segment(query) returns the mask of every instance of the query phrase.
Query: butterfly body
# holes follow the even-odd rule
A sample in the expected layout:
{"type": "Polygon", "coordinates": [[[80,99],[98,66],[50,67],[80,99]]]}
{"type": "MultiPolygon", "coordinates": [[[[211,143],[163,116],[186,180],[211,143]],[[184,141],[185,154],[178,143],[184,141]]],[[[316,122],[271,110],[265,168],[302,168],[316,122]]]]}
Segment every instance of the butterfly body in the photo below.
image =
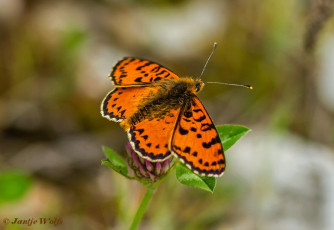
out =
{"type": "Polygon", "coordinates": [[[129,128],[146,119],[151,120],[155,118],[159,118],[163,119],[172,110],[179,109],[189,104],[194,95],[202,88],[204,84],[199,80],[195,80],[191,78],[182,78],[178,79],[163,80],[159,82],[152,84],[151,87],[158,88],[157,93],[151,93],[146,97],[142,98],[142,99],[138,106],[136,111],[125,120],[121,122],[121,126],[126,130],[129,128]]]}
{"type": "Polygon", "coordinates": [[[136,58],[124,58],[116,64],[110,75],[111,80],[115,85],[115,89],[108,94],[101,104],[101,114],[110,120],[117,122],[121,122],[121,125],[128,134],[128,137],[133,148],[140,156],[150,161],[162,161],[172,156],[176,157],[196,173],[208,176],[221,176],[225,169],[225,157],[220,139],[211,119],[196,94],[203,88],[204,84],[201,80],[188,77],[180,78],[175,74],[166,68],[154,62],[136,58]]]}

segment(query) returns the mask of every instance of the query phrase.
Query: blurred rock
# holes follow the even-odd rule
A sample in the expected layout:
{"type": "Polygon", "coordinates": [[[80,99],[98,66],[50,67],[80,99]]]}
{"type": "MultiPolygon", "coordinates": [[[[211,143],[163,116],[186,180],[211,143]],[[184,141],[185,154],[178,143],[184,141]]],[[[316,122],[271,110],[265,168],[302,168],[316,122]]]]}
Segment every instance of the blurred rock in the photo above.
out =
{"type": "Polygon", "coordinates": [[[332,110],[330,111],[334,112],[334,89],[333,91],[334,85],[334,38],[332,35],[327,37],[326,42],[323,43],[321,49],[321,58],[319,74],[318,91],[320,98],[327,109],[332,110]]]}
{"type": "Polygon", "coordinates": [[[0,0],[0,22],[3,21],[7,24],[11,24],[17,21],[21,15],[22,11],[23,13],[24,5],[24,1],[22,0],[0,0]]]}
{"type": "Polygon", "coordinates": [[[58,180],[71,175],[76,170],[86,171],[88,173],[93,170],[100,168],[100,161],[104,157],[101,150],[100,152],[101,146],[95,138],[89,135],[81,134],[82,135],[65,136],[57,142],[47,143],[48,142],[31,144],[24,148],[8,160],[8,163],[14,167],[18,167],[32,173],[36,173],[58,180]]]}
{"type": "Polygon", "coordinates": [[[230,150],[226,152],[228,163],[226,176],[231,180],[242,180],[248,188],[248,193],[242,193],[243,204],[238,209],[246,219],[252,220],[247,223],[255,229],[266,229],[277,230],[281,229],[290,230],[307,230],[320,229],[329,230],[334,229],[334,158],[333,151],[325,147],[315,143],[309,142],[291,134],[281,135],[272,133],[259,129],[254,129],[249,135],[244,138],[230,150]]]}
{"type": "MultiPolygon", "coordinates": [[[[176,58],[188,58],[193,57],[203,49],[208,50],[208,54],[211,46],[220,36],[219,35],[224,29],[228,11],[226,10],[226,6],[223,1],[188,1],[187,3],[180,6],[162,10],[153,10],[149,8],[142,9],[141,16],[142,23],[146,25],[145,27],[140,27],[147,31],[143,34],[148,34],[150,38],[147,42],[155,44],[154,47],[156,47],[155,52],[161,56],[167,58],[175,57],[176,58]],[[210,33],[210,39],[206,36],[210,33]]],[[[142,30],[139,35],[143,36],[142,30]]]]}

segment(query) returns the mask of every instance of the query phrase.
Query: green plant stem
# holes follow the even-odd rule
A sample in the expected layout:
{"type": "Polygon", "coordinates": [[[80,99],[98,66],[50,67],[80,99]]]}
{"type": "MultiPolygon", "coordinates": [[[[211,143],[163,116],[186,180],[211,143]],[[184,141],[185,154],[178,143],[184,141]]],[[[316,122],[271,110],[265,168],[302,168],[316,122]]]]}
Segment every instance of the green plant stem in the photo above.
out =
{"type": "Polygon", "coordinates": [[[169,170],[167,174],[161,178],[160,179],[160,180],[146,187],[146,192],[137,211],[135,216],[133,220],[129,229],[129,230],[133,230],[137,229],[138,225],[140,224],[141,220],[144,215],[149,204],[155,192],[160,185],[167,177],[171,172],[171,171],[175,170],[176,164],[174,164],[169,170]]]}
{"type": "Polygon", "coordinates": [[[146,193],[145,194],[138,209],[130,227],[129,230],[133,230],[137,229],[138,226],[141,221],[142,217],[143,217],[150,202],[156,190],[156,187],[147,187],[146,193]]]}

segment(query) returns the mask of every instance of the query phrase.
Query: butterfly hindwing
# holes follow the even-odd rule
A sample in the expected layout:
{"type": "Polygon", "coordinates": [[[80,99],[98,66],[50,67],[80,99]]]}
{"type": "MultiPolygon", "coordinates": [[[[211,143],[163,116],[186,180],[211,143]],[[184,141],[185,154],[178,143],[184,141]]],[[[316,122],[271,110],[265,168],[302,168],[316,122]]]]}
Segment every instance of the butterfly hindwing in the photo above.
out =
{"type": "Polygon", "coordinates": [[[137,111],[137,107],[142,103],[143,98],[147,97],[154,94],[158,91],[158,87],[117,87],[108,94],[102,102],[101,107],[101,112],[102,116],[110,120],[117,122],[121,122],[125,119],[132,115],[133,113],[137,111]]]}
{"type": "Polygon", "coordinates": [[[172,109],[170,112],[162,117],[154,117],[152,120],[146,119],[134,125],[127,131],[130,142],[134,150],[142,157],[151,161],[162,161],[170,157],[171,153],[169,147],[171,136],[179,114],[180,109],[172,109]]]}
{"type": "Polygon", "coordinates": [[[184,163],[192,170],[200,175],[211,176],[221,176],[225,169],[225,158],[222,145],[217,131],[212,121],[200,100],[195,95],[189,105],[183,109],[179,117],[172,136],[171,149],[172,153],[184,163]]]}
{"type": "Polygon", "coordinates": [[[109,77],[110,77],[115,86],[136,86],[140,85],[149,84],[162,80],[169,79],[178,79],[179,77],[171,71],[157,63],[147,60],[136,58],[126,57],[121,60],[114,66],[112,71],[109,77]]]}

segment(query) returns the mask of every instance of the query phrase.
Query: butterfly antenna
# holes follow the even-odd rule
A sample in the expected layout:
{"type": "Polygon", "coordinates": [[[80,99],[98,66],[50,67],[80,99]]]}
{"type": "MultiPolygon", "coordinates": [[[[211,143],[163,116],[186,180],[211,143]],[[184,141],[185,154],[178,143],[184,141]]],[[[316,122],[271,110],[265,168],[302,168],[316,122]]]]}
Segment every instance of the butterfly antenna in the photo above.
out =
{"type": "MultiPolygon", "coordinates": [[[[215,51],[218,45],[217,42],[214,42],[213,47],[213,49],[204,66],[200,75],[198,79],[202,79],[201,78],[203,75],[208,63],[215,51]]],[[[225,85],[236,86],[251,89],[249,90],[253,90],[253,86],[249,85],[235,84],[230,83],[216,82],[203,82],[205,83],[220,84],[225,85]]]]}
{"type": "Polygon", "coordinates": [[[213,47],[213,49],[204,66],[200,75],[198,79],[202,79],[201,78],[203,75],[205,70],[208,63],[215,51],[218,45],[217,42],[214,42],[213,47]]]}
{"type": "Polygon", "coordinates": [[[215,82],[206,82],[204,83],[219,84],[226,85],[235,86],[247,88],[251,90],[253,90],[253,86],[249,85],[235,84],[229,83],[215,82]]]}

